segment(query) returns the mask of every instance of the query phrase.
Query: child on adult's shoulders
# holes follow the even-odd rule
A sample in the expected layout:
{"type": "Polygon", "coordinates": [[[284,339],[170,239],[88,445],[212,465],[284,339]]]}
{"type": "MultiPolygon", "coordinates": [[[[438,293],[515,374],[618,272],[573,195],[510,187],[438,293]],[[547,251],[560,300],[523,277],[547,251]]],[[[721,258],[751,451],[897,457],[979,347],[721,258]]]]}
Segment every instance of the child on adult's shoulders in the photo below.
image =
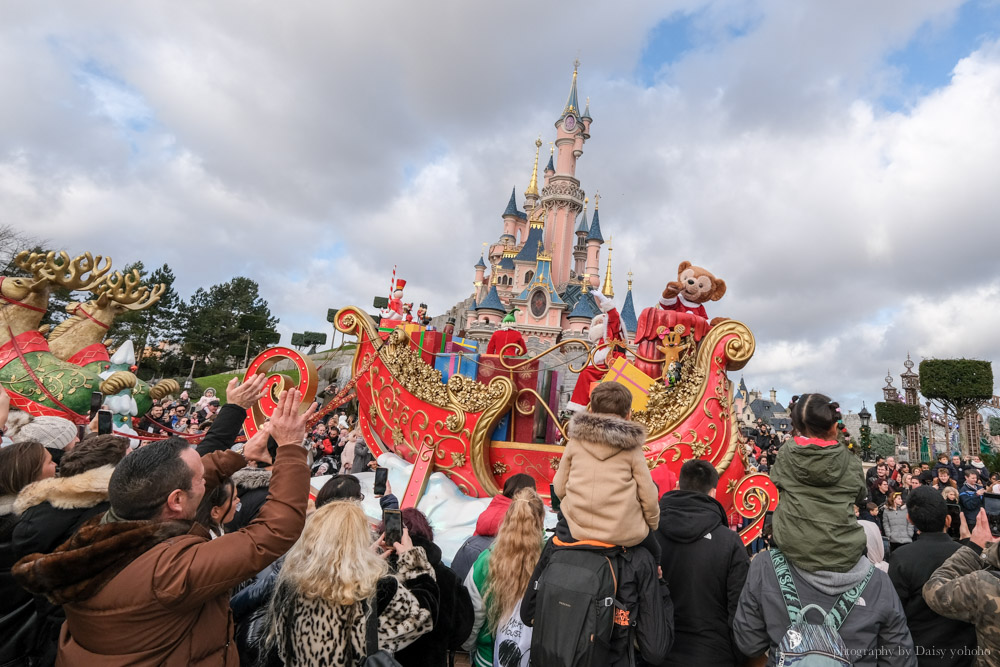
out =
{"type": "Polygon", "coordinates": [[[780,492],[772,523],[774,542],[795,566],[807,571],[847,572],[855,566],[866,549],[866,535],[858,520],[853,505],[859,505],[863,519],[867,509],[867,490],[861,462],[838,437],[840,414],[839,405],[823,394],[807,394],[793,398],[790,410],[795,437],[783,447],[770,473],[770,477],[780,492]]]}
{"type": "Polygon", "coordinates": [[[647,437],[644,425],[630,420],[632,396],[624,386],[614,382],[604,382],[597,385],[591,394],[589,411],[580,411],[571,419],[568,429],[569,439],[553,482],[555,492],[560,501],[562,517],[574,539],[580,541],[586,540],[627,547],[643,545],[659,560],[660,550],[653,534],[659,522],[658,490],[651,477],[642,448],[647,437]]]}

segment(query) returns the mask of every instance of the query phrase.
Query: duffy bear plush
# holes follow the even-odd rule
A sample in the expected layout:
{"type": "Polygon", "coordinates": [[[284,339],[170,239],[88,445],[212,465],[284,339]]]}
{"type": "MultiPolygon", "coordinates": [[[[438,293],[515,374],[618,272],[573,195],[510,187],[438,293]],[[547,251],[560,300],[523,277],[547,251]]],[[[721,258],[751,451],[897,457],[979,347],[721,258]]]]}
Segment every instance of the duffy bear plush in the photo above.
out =
{"type": "MultiPolygon", "coordinates": [[[[669,282],[663,292],[659,304],[662,309],[683,312],[688,312],[707,319],[707,314],[703,304],[709,301],[716,301],[722,298],[726,291],[726,285],[724,281],[716,277],[712,273],[701,267],[693,265],[688,261],[682,261],[678,268],[678,280],[669,282]]],[[[711,323],[713,326],[726,318],[714,318],[711,323]]]]}

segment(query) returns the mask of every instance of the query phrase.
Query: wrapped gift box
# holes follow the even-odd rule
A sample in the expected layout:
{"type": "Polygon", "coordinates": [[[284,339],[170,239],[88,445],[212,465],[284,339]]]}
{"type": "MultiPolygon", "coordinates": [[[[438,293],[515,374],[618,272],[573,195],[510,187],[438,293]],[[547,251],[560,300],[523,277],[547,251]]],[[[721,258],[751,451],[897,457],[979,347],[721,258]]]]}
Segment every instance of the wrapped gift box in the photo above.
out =
{"type": "Polygon", "coordinates": [[[613,360],[602,382],[614,381],[626,387],[632,395],[632,410],[644,410],[647,404],[649,391],[657,381],[650,377],[622,357],[618,357],[613,360]]]}
{"type": "MultiPolygon", "coordinates": [[[[510,370],[502,364],[499,355],[480,355],[478,378],[480,382],[487,383],[494,377],[501,376],[511,379],[515,387],[515,394],[525,388],[537,389],[539,373],[539,363],[538,359],[532,360],[517,370],[510,370]]],[[[515,410],[511,414],[513,439],[517,442],[533,443],[534,419],[533,414],[523,415],[515,410]]],[[[521,404],[534,407],[537,399],[531,396],[521,398],[521,404]]],[[[515,365],[523,363],[523,359],[512,357],[505,357],[507,365],[515,365]]]]}
{"type": "Polygon", "coordinates": [[[419,327],[419,329],[413,331],[407,330],[411,347],[419,353],[424,362],[431,366],[435,366],[435,358],[438,354],[442,344],[441,341],[443,334],[437,331],[428,330],[423,327],[419,327]]]}
{"type": "Polygon", "coordinates": [[[473,380],[477,378],[479,354],[466,354],[441,354],[436,357],[435,362],[435,368],[442,372],[442,380],[446,383],[451,376],[456,374],[465,376],[473,380]]]}
{"type": "Polygon", "coordinates": [[[447,341],[445,352],[452,353],[466,352],[471,353],[478,352],[478,343],[474,340],[465,338],[461,338],[453,335],[448,343],[447,341]]]}

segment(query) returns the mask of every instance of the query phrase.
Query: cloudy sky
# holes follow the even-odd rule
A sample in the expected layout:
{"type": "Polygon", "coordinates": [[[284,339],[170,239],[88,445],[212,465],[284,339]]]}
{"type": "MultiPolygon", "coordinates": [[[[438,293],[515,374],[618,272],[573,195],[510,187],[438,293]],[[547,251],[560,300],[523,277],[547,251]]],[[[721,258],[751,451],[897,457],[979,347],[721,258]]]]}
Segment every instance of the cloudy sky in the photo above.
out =
{"type": "Polygon", "coordinates": [[[821,389],[852,408],[879,398],[887,367],[900,373],[905,356],[997,358],[1000,347],[1000,186],[1000,4],[995,0],[907,0],[818,2],[689,0],[617,3],[439,2],[37,2],[0,6],[0,223],[14,225],[68,249],[173,266],[181,294],[243,274],[258,280],[284,331],[324,330],[327,307],[369,303],[386,289],[393,264],[409,282],[407,297],[441,311],[468,294],[481,242],[496,239],[510,188],[526,189],[538,133],[547,145],[565,101],[574,59],[580,57],[580,95],[591,98],[592,133],[576,171],[588,193],[601,192],[602,229],[615,239],[615,285],[621,295],[629,268],[635,273],[636,305],[651,305],[682,259],[706,266],[728,282],[729,293],[708,311],[745,321],[757,335],[758,352],[744,372],[749,385],[789,394],[821,389]]]}

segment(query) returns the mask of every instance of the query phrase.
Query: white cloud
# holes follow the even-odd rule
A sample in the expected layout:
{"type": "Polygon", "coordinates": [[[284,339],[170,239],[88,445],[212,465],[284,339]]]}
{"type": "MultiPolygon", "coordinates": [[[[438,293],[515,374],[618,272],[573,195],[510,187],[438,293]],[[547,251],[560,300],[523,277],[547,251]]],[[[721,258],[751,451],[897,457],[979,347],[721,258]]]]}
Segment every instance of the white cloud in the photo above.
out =
{"type": "Polygon", "coordinates": [[[522,2],[486,5],[456,1],[436,3],[266,5],[80,2],[54,11],[43,2],[0,9],[0,99],[0,161],[0,223],[14,223],[67,247],[174,266],[183,293],[242,274],[255,278],[288,330],[324,330],[326,308],[353,302],[364,307],[383,291],[394,263],[410,282],[406,297],[440,311],[467,295],[481,242],[495,240],[510,187],[525,190],[537,133],[548,143],[567,90],[571,58],[581,54],[580,93],[591,98],[595,124],[577,172],[589,194],[602,191],[602,228],[615,238],[615,286],[623,292],[627,269],[635,271],[637,305],[651,304],[683,258],[702,264],[727,280],[730,291],[709,313],[744,319],[754,330],[761,348],[746,370],[749,383],[797,392],[806,387],[853,399],[877,397],[886,365],[898,372],[904,353],[996,357],[989,317],[962,315],[956,301],[993,313],[1000,231],[993,218],[1000,201],[993,174],[1000,149],[1000,48],[994,40],[970,46],[948,85],[911,100],[905,111],[888,112],[878,100],[904,83],[883,57],[906,44],[923,24],[948,25],[959,0],[884,4],[699,1],[595,5],[568,13],[561,6],[522,2]],[[698,38],[693,49],[662,68],[653,86],[631,75],[656,22],[686,16],[698,38]],[[933,326],[942,311],[950,318],[945,337],[933,326]]]}

